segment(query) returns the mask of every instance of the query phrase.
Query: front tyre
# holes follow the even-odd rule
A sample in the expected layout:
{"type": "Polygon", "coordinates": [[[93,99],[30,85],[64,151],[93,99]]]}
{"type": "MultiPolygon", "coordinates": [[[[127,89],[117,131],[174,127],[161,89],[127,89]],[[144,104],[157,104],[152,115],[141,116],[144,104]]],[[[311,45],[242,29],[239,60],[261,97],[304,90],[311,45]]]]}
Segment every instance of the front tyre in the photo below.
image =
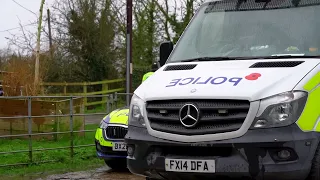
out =
{"type": "Polygon", "coordinates": [[[116,171],[120,170],[124,170],[127,169],[126,160],[127,159],[113,159],[109,160],[105,160],[106,165],[110,167],[112,170],[116,170],[116,171]]]}

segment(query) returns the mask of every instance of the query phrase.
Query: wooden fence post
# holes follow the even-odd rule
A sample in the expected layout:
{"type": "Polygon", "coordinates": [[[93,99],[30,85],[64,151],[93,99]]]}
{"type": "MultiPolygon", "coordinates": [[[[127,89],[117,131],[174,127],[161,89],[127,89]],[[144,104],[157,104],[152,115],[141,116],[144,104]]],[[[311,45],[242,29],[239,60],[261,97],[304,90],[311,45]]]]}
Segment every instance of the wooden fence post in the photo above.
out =
{"type": "Polygon", "coordinates": [[[65,81],[64,90],[64,95],[67,95],[67,83],[65,81]]]}
{"type": "Polygon", "coordinates": [[[87,85],[86,81],[83,85],[83,89],[84,101],[84,110],[86,113],[87,107],[87,85]]]}
{"type": "MultiPolygon", "coordinates": [[[[102,83],[102,91],[108,91],[109,89],[108,85],[110,85],[108,83],[104,83],[103,85],[102,83]]],[[[108,97],[103,97],[102,100],[103,102],[108,101],[108,97]]],[[[107,109],[105,108],[107,108],[106,104],[108,103],[103,103],[103,108],[107,109]]],[[[106,95],[108,93],[102,93],[102,95],[106,95]]]]}

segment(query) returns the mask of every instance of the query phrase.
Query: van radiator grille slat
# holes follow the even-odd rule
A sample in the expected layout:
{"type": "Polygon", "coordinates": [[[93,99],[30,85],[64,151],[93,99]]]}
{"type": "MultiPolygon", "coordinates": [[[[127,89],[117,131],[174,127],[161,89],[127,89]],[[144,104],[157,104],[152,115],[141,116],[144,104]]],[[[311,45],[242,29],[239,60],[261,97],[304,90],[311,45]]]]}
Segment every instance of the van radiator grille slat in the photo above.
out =
{"type": "Polygon", "coordinates": [[[147,116],[150,123],[152,129],[159,131],[176,134],[185,135],[193,135],[212,134],[228,132],[235,131],[240,129],[246,118],[250,107],[250,102],[245,100],[158,100],[156,101],[148,101],[146,109],[147,109],[147,116]],[[187,103],[191,103],[195,105],[199,108],[200,114],[199,123],[193,128],[185,128],[180,121],[179,112],[182,107],[187,103]]]}

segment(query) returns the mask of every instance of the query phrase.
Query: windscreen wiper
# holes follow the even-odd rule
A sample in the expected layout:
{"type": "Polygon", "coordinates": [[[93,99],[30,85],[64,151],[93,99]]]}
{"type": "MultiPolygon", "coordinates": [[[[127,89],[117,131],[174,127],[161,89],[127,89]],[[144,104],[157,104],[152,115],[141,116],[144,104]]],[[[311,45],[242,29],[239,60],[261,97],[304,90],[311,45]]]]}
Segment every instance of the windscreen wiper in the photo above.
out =
{"type": "Polygon", "coordinates": [[[181,62],[189,62],[204,61],[217,61],[232,60],[236,60],[236,58],[234,57],[198,57],[200,58],[196,58],[188,59],[180,61],[181,62]]]}
{"type": "Polygon", "coordinates": [[[265,56],[259,58],[264,59],[285,59],[300,58],[300,59],[307,58],[320,58],[320,56],[307,56],[299,54],[296,55],[292,54],[294,55],[286,54],[278,54],[280,55],[265,56]]]}

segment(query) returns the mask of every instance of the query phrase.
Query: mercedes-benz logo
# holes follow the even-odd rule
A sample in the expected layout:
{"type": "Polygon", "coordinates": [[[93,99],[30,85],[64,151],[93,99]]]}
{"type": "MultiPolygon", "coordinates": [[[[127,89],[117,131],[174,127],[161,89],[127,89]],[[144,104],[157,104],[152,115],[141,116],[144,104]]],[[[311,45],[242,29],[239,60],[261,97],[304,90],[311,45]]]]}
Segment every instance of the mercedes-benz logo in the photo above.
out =
{"type": "Polygon", "coordinates": [[[188,128],[191,128],[196,126],[199,120],[200,114],[199,109],[193,104],[186,104],[180,109],[179,114],[181,124],[188,128]]]}

